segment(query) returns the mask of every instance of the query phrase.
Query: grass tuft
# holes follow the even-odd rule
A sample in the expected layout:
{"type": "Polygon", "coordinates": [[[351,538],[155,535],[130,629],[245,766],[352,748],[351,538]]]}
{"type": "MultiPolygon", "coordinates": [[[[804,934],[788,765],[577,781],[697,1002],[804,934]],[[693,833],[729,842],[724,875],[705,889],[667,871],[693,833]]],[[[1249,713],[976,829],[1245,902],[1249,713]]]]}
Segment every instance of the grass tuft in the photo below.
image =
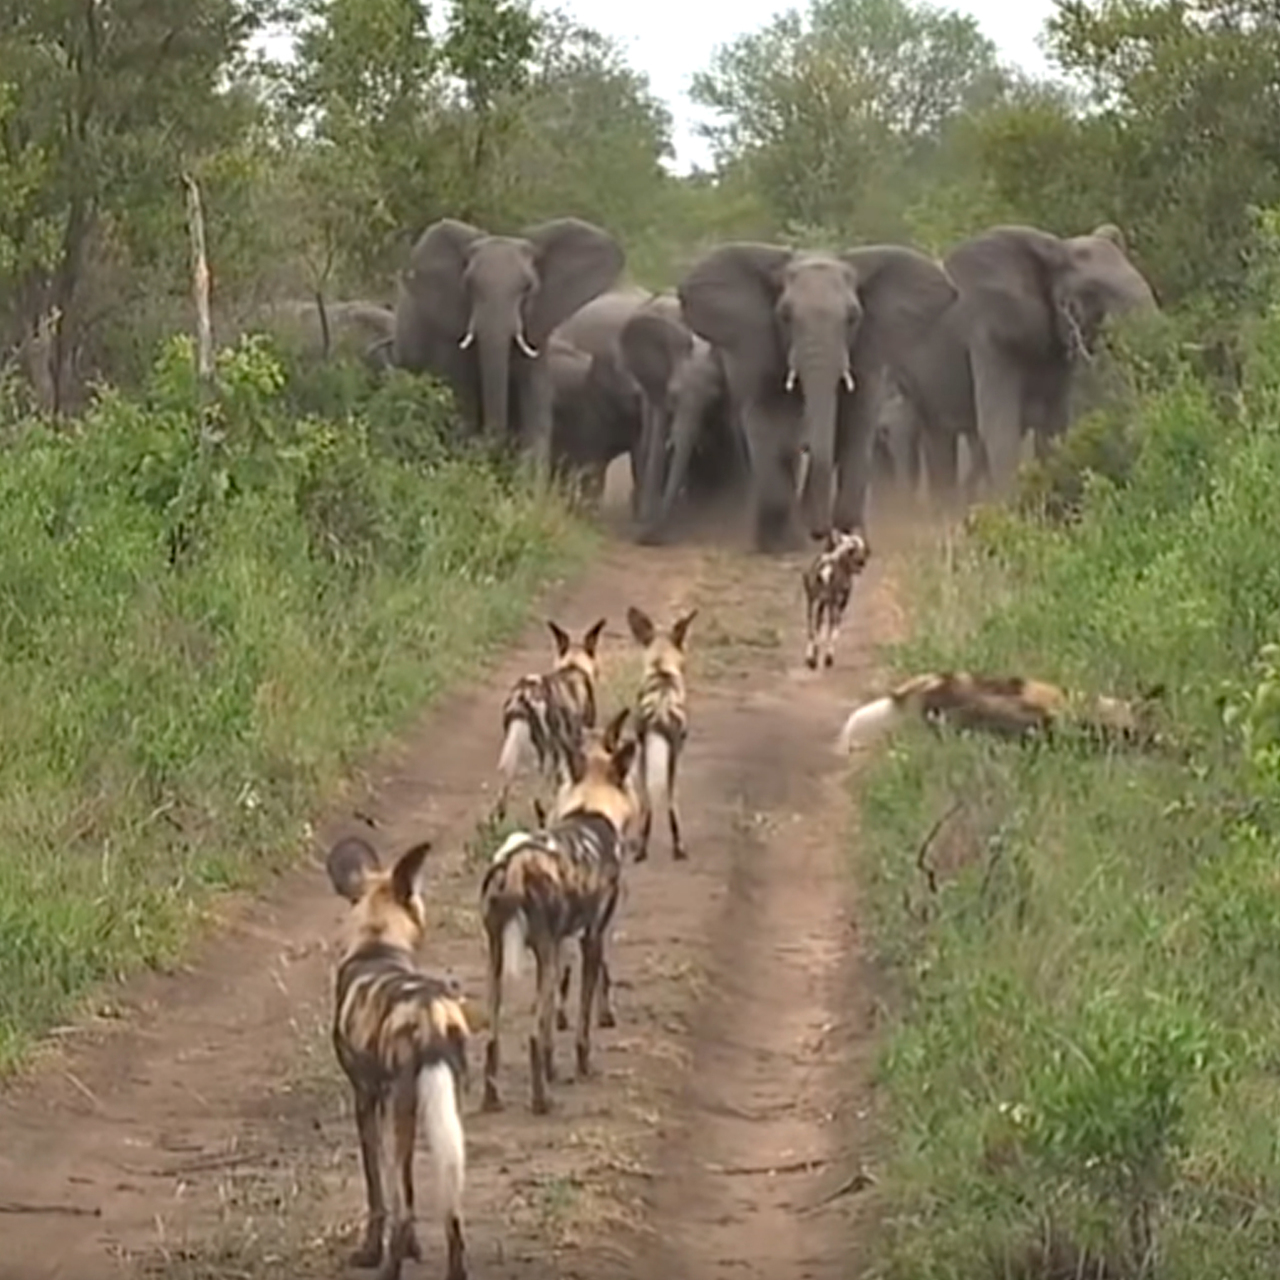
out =
{"type": "MultiPolygon", "coordinates": [[[[1189,371],[1143,401],[1128,432],[1124,485],[1088,469],[1070,484],[1071,527],[1007,510],[980,512],[955,557],[919,566],[915,637],[893,655],[901,673],[945,667],[1032,675],[1086,690],[1126,695],[1163,680],[1168,720],[1193,750],[1190,765],[1133,755],[1095,755],[906,731],[859,774],[858,872],[867,889],[879,957],[897,994],[880,1067],[887,1121],[876,1274],[900,1280],[934,1277],[1264,1277],[1280,1271],[1280,1148],[1273,1119],[1280,1108],[1280,947],[1280,647],[1280,354],[1280,321],[1259,333],[1239,406],[1229,410],[1189,371]]],[[[1056,465],[1092,455],[1069,444],[1056,465]]]]}
{"type": "Polygon", "coordinates": [[[297,857],[305,818],[322,794],[449,684],[469,673],[524,623],[533,593],[586,558],[593,539],[556,498],[520,484],[502,463],[450,445],[450,407],[430,383],[403,377],[310,407],[268,347],[252,340],[220,355],[217,393],[207,402],[193,380],[190,347],[179,339],[165,349],[143,394],[134,399],[106,390],[81,420],[60,431],[33,422],[15,433],[0,466],[0,947],[0,1069],[12,1065],[40,1032],[65,1016],[92,986],[144,967],[172,964],[219,892],[250,888],[297,857]]]}

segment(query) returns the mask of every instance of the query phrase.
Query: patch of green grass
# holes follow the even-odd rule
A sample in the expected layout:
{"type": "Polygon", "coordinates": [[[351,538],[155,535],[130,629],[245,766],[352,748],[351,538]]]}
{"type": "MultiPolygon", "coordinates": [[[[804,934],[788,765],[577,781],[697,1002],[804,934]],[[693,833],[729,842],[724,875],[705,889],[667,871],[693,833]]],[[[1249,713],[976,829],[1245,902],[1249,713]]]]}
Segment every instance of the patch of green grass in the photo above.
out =
{"type": "Polygon", "coordinates": [[[894,656],[902,673],[943,666],[1032,675],[1092,691],[1130,695],[1149,681],[1167,684],[1166,718],[1193,755],[1189,762],[906,732],[860,771],[858,865],[879,953],[896,996],[879,1071],[887,1115],[875,1274],[902,1280],[929,1277],[1266,1277],[1280,1272],[1280,1000],[1280,652],[1271,647],[1280,629],[1280,324],[1273,320],[1257,338],[1241,412],[1231,417],[1190,374],[1142,403],[1124,489],[1087,474],[1070,530],[1003,511],[984,511],[951,564],[920,564],[915,637],[894,656]]]}
{"type": "Polygon", "coordinates": [[[252,888],[297,857],[304,818],[356,763],[451,683],[471,672],[525,622],[532,596],[550,579],[584,562],[594,539],[553,494],[539,493],[484,456],[460,454],[448,444],[449,407],[428,383],[399,379],[326,417],[298,414],[290,386],[268,348],[252,342],[222,356],[216,396],[205,404],[190,374],[190,353],[179,343],[165,352],[145,393],[135,400],[105,392],[83,420],[60,432],[30,423],[0,457],[0,1054],[5,1067],[95,984],[143,967],[171,964],[219,891],[252,888]]]}

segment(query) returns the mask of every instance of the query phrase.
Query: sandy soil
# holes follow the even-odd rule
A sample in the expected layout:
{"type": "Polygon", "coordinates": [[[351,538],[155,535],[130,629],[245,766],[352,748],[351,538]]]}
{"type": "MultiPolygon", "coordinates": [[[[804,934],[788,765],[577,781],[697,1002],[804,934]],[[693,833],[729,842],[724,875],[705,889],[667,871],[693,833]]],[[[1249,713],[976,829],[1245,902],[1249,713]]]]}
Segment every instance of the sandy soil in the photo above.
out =
{"type": "MultiPolygon", "coordinates": [[[[843,764],[830,748],[844,708],[872,685],[874,648],[902,627],[894,596],[895,563],[873,528],[873,563],[857,589],[834,670],[817,675],[804,669],[800,557],[767,558],[738,551],[739,535],[708,529],[676,546],[646,550],[616,539],[586,577],[551,594],[521,640],[484,679],[439,703],[362,790],[320,820],[316,856],[255,903],[239,905],[181,974],[146,977],[117,996],[124,1015],[63,1035],[32,1074],[0,1095],[0,1278],[80,1280],[143,1274],[230,1280],[338,1275],[363,1204],[353,1121],[327,1036],[332,951],[343,909],[320,868],[319,852],[363,810],[376,818],[378,845],[390,853],[425,833],[433,837],[428,964],[454,972],[482,999],[482,952],[475,906],[499,737],[499,706],[512,679],[547,662],[546,614],[578,629],[604,614],[605,710],[628,692],[637,667],[624,612],[633,601],[658,616],[695,602],[701,611],[691,630],[691,733],[679,784],[691,861],[673,863],[660,825],[650,861],[630,869],[612,956],[619,1027],[596,1034],[596,1079],[554,1086],[555,1113],[533,1117],[522,1053],[505,1054],[505,1112],[480,1115],[478,1083],[467,1101],[469,1247],[473,1276],[520,1280],[612,1276],[620,1280],[841,1278],[857,1274],[860,1166],[867,1153],[868,1071],[874,1046],[870,995],[849,868],[850,812],[843,764]]],[[[419,1162],[425,1262],[405,1268],[407,1277],[443,1274],[426,1161],[419,1162]]],[[[508,1045],[522,1043],[533,991],[528,981],[508,1003],[508,1045]]]]}

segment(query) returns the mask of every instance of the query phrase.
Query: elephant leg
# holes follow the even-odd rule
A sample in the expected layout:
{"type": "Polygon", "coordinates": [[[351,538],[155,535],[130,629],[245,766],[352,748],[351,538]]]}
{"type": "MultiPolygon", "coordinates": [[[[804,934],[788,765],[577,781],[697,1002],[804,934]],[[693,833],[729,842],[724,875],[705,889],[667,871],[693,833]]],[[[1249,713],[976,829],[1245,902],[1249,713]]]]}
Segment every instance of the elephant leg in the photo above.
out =
{"type": "Polygon", "coordinates": [[[958,490],[958,438],[956,434],[941,426],[934,426],[922,432],[921,443],[925,470],[930,497],[935,504],[944,508],[954,504],[958,490]]]}
{"type": "Polygon", "coordinates": [[[687,407],[671,420],[670,431],[673,438],[670,461],[657,518],[658,527],[665,529],[668,525],[677,501],[688,477],[690,461],[697,441],[701,425],[701,416],[687,407]]]}
{"type": "Polygon", "coordinates": [[[842,408],[837,441],[836,485],[831,524],[840,529],[866,529],[866,497],[869,486],[875,430],[875,420],[879,397],[875,386],[859,386],[842,408]]]}
{"type": "Polygon", "coordinates": [[[977,341],[970,352],[978,433],[985,449],[990,479],[989,488],[993,497],[1003,496],[1012,488],[1018,468],[1023,432],[1023,391],[1021,375],[1014,362],[985,341],[977,341]]]}
{"type": "MultiPolygon", "coordinates": [[[[757,550],[768,552],[782,549],[788,540],[794,508],[797,458],[794,440],[765,408],[753,403],[742,408],[752,479],[753,538],[757,550]]],[[[671,490],[671,477],[668,478],[668,494],[671,490]]]]}
{"type": "Polygon", "coordinates": [[[522,399],[519,426],[520,445],[528,454],[539,483],[550,477],[554,390],[554,385],[544,353],[529,362],[522,381],[522,399]]]}

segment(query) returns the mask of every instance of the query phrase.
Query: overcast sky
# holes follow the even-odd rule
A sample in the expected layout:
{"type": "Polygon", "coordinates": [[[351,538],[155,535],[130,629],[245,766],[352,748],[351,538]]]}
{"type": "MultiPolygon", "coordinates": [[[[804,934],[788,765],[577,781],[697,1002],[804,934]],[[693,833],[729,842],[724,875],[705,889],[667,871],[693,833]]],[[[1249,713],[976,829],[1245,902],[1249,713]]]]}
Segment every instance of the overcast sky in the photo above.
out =
{"type": "MultiPolygon", "coordinates": [[[[634,67],[647,74],[654,92],[668,104],[673,114],[677,170],[709,164],[709,150],[693,129],[701,115],[686,96],[692,75],[707,65],[715,48],[743,33],[756,30],[787,9],[807,6],[800,0],[550,0],[580,22],[616,39],[634,67]]],[[[1034,72],[1047,68],[1036,39],[1052,9],[1052,0],[934,0],[941,6],[972,14],[1004,58],[1034,72]]],[[[283,54],[289,42],[272,36],[265,41],[266,47],[283,54]]],[[[438,25],[445,5],[432,5],[433,25],[438,25]]]]}
{"type": "MultiPolygon", "coordinates": [[[[766,24],[775,15],[793,7],[804,7],[801,0],[672,0],[559,0],[558,6],[585,24],[618,39],[633,65],[647,74],[656,94],[666,100],[674,113],[677,167],[682,170],[708,160],[707,149],[691,130],[699,115],[686,96],[691,76],[707,64],[715,46],[766,24]]],[[[1051,0],[941,0],[946,7],[972,14],[1006,60],[1020,64],[1029,70],[1045,70],[1045,61],[1035,41],[1052,9],[1051,0]]]]}

